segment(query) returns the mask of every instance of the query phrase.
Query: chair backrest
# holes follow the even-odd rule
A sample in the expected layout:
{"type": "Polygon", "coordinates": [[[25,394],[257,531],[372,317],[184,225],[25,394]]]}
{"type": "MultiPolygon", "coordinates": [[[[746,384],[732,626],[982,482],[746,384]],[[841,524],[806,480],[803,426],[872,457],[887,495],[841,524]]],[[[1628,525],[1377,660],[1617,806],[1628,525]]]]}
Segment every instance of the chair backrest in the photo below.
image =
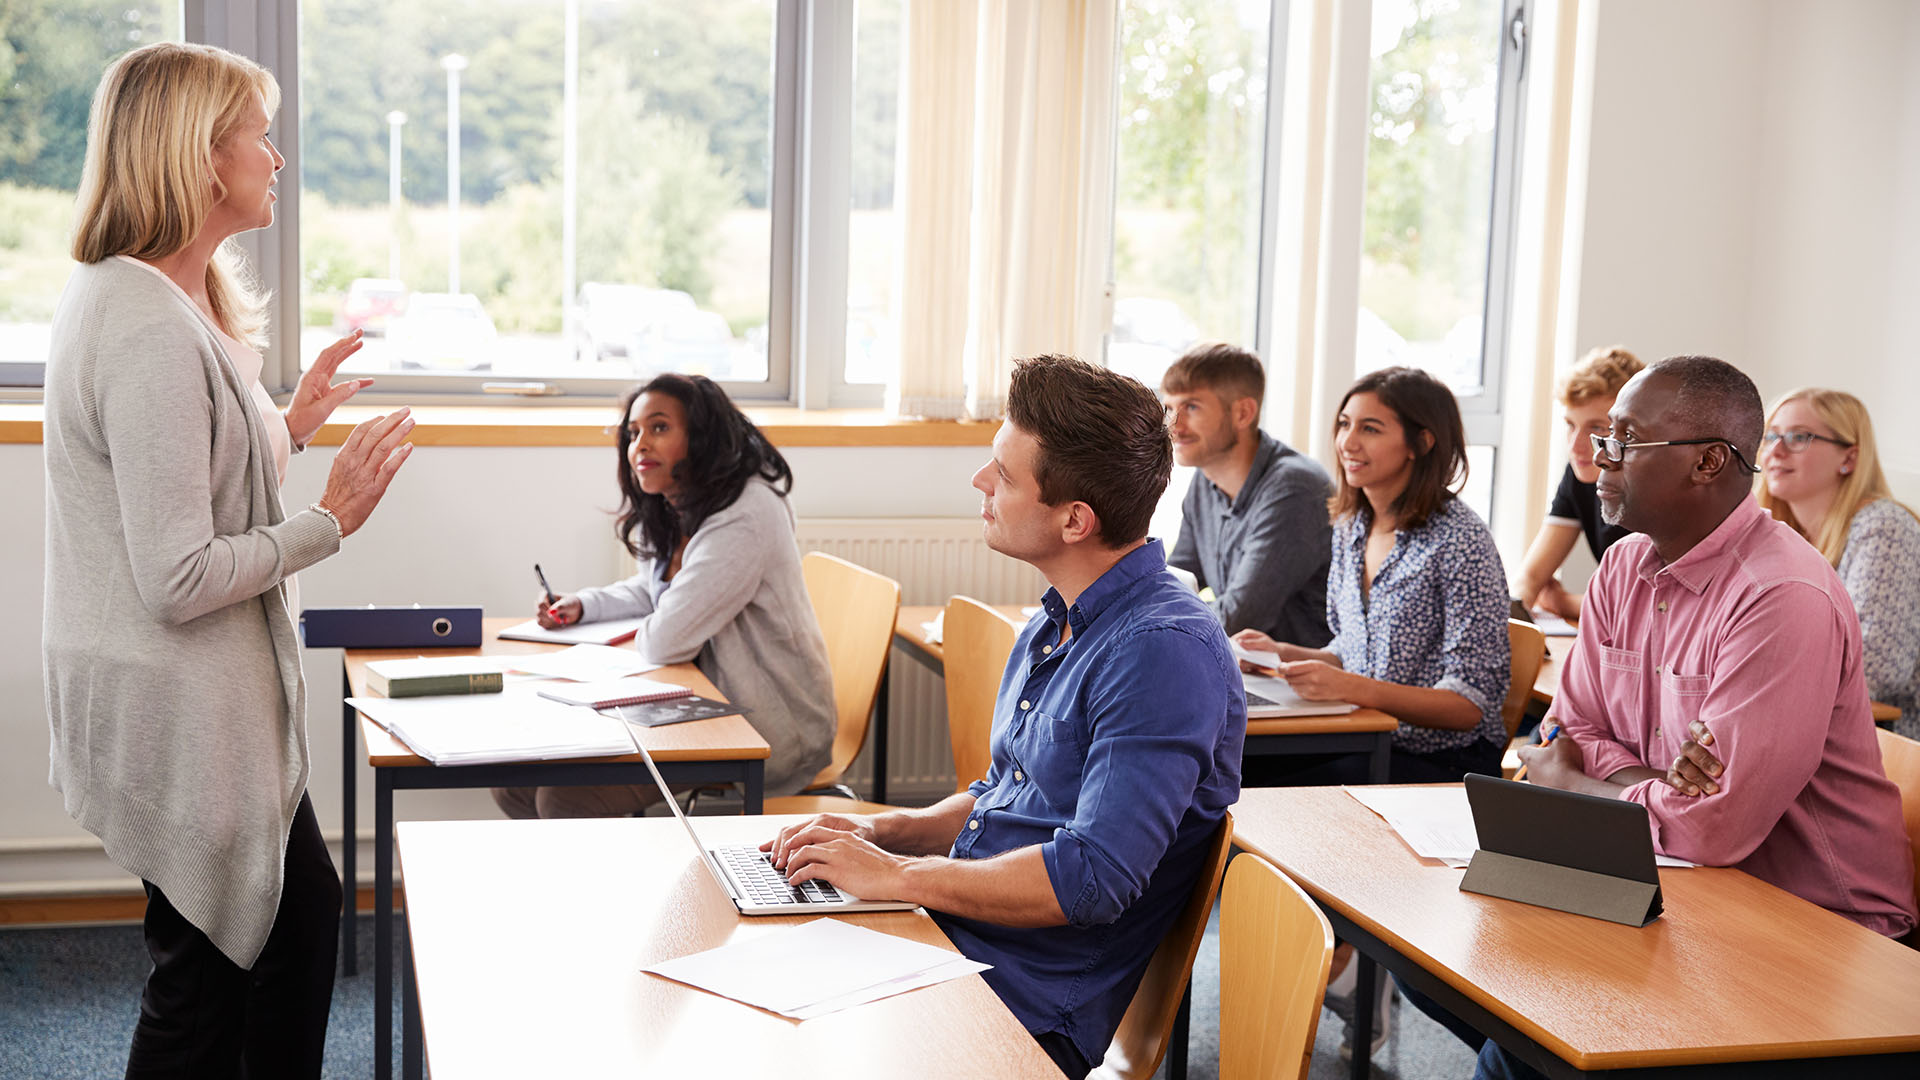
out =
{"type": "Polygon", "coordinates": [[[1232,818],[1228,813],[1212,838],[1188,902],[1157,948],[1101,1064],[1089,1076],[1101,1080],[1147,1080],[1154,1075],[1166,1053],[1180,1004],[1186,993],[1197,951],[1203,938],[1231,848],[1232,818]]]}
{"type": "Polygon", "coordinates": [[[1885,773],[1900,790],[1904,820],[1911,850],[1916,866],[1916,902],[1920,904],[1920,743],[1885,729],[1878,729],[1878,735],[1885,773]]]}
{"type": "Polygon", "coordinates": [[[1509,742],[1514,738],[1526,710],[1533,686],[1546,654],[1545,635],[1537,625],[1526,621],[1509,619],[1509,632],[1511,662],[1510,685],[1502,709],[1502,717],[1509,742]]]}
{"type": "Polygon", "coordinates": [[[1268,861],[1250,852],[1242,852],[1228,867],[1222,892],[1219,945],[1220,955],[1219,1076],[1222,1080],[1292,1080],[1307,1076],[1335,941],[1328,919],[1302,889],[1268,861]]]}
{"type": "Polygon", "coordinates": [[[1019,632],[1019,626],[988,605],[966,596],[953,596],[945,608],[942,630],[947,714],[958,791],[964,791],[972,781],[985,777],[990,763],[990,743],[992,719],[1001,679],[1019,632]]]}
{"type": "Polygon", "coordinates": [[[834,785],[865,744],[871,716],[886,667],[900,600],[900,585],[891,579],[825,552],[808,552],[802,559],[803,579],[827,648],[835,700],[837,727],[829,764],[809,783],[809,788],[834,785]]]}

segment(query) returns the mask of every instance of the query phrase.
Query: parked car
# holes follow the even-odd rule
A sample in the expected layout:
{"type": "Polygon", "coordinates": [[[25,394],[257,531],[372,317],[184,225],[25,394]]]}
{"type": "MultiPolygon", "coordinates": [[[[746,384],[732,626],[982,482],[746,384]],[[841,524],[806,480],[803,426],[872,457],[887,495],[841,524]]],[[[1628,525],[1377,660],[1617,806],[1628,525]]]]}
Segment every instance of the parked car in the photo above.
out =
{"type": "Polygon", "coordinates": [[[593,282],[582,286],[577,310],[582,353],[600,362],[625,358],[636,375],[645,377],[665,371],[726,377],[730,372],[734,338],[728,325],[719,314],[701,309],[689,294],[678,290],[593,282]]]}
{"type": "Polygon", "coordinates": [[[394,279],[358,278],[351,282],[335,325],[343,334],[359,328],[368,338],[386,335],[392,317],[404,310],[408,295],[407,286],[402,282],[394,279]]]}
{"type": "Polygon", "coordinates": [[[411,296],[403,313],[392,318],[387,335],[399,369],[490,370],[497,329],[474,294],[416,293],[411,296]]]}

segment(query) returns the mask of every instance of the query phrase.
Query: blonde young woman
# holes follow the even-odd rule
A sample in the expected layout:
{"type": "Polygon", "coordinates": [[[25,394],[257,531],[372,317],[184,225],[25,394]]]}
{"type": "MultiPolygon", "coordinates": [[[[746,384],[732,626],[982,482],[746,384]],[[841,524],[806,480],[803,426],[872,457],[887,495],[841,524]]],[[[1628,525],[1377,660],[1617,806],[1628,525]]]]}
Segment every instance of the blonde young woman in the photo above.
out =
{"type": "Polygon", "coordinates": [[[1896,706],[1902,711],[1894,729],[1910,737],[1920,737],[1920,522],[1912,510],[1893,499],[1878,457],[1871,422],[1865,406],[1851,394],[1829,389],[1799,389],[1784,396],[1771,409],[1762,443],[1758,497],[1762,506],[1801,533],[1836,567],[1860,618],[1869,695],[1876,701],[1896,706]]]}
{"type": "Polygon", "coordinates": [[[371,380],[331,381],[359,340],[349,337],[324,352],[281,412],[259,382],[267,297],[250,288],[231,236],[271,225],[280,158],[267,134],[279,96],[272,76],[249,60],[212,47],[161,43],[128,53],[107,69],[93,99],[74,241],[75,269],[55,315],[45,381],[46,563],[43,659],[52,779],[71,816],[102,839],[107,855],[146,884],[145,938],[152,961],[127,1066],[127,1077],[320,1076],[342,891],[309,802],[305,691],[291,609],[292,574],[335,553],[373,511],[410,450],[406,409],[359,425],[335,457],[320,501],[289,514],[280,505],[287,458],[312,439],[334,408],[371,380]]]}

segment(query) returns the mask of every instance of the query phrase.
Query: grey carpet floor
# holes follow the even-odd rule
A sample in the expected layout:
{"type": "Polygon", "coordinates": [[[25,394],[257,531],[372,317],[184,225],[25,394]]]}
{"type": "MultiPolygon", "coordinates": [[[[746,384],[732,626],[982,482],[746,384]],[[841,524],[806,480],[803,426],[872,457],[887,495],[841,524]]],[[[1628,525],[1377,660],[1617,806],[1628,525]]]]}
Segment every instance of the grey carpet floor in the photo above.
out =
{"type": "MultiPolygon", "coordinates": [[[[0,1079],[94,1080],[121,1075],[148,964],[138,926],[107,926],[72,929],[12,929],[0,931],[0,1079]]],[[[363,1080],[372,1075],[372,923],[364,917],[358,934],[360,975],[336,979],[324,1070],[327,1078],[363,1080]]],[[[1472,1075],[1473,1055],[1449,1033],[1404,1003],[1396,1004],[1394,1033],[1375,1059],[1374,1075],[1392,1080],[1458,1080],[1472,1075]]],[[[1217,1069],[1218,961],[1217,915],[1196,965],[1189,1076],[1193,1080],[1215,1080],[1217,1069]]],[[[1310,1075],[1316,1080],[1345,1077],[1348,1066],[1339,1053],[1344,1024],[1323,1010],[1310,1075]]]]}

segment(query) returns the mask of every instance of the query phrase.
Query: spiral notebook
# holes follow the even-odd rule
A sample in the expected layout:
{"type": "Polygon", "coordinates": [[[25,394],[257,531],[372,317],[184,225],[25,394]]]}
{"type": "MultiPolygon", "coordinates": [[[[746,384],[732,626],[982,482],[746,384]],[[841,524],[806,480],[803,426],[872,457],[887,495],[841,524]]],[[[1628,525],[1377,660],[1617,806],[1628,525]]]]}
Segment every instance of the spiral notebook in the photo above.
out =
{"type": "Polygon", "coordinates": [[[692,692],[686,687],[642,677],[635,676],[618,679],[555,685],[538,689],[541,696],[572,705],[585,706],[597,709],[654,702],[689,696],[692,692]]]}

